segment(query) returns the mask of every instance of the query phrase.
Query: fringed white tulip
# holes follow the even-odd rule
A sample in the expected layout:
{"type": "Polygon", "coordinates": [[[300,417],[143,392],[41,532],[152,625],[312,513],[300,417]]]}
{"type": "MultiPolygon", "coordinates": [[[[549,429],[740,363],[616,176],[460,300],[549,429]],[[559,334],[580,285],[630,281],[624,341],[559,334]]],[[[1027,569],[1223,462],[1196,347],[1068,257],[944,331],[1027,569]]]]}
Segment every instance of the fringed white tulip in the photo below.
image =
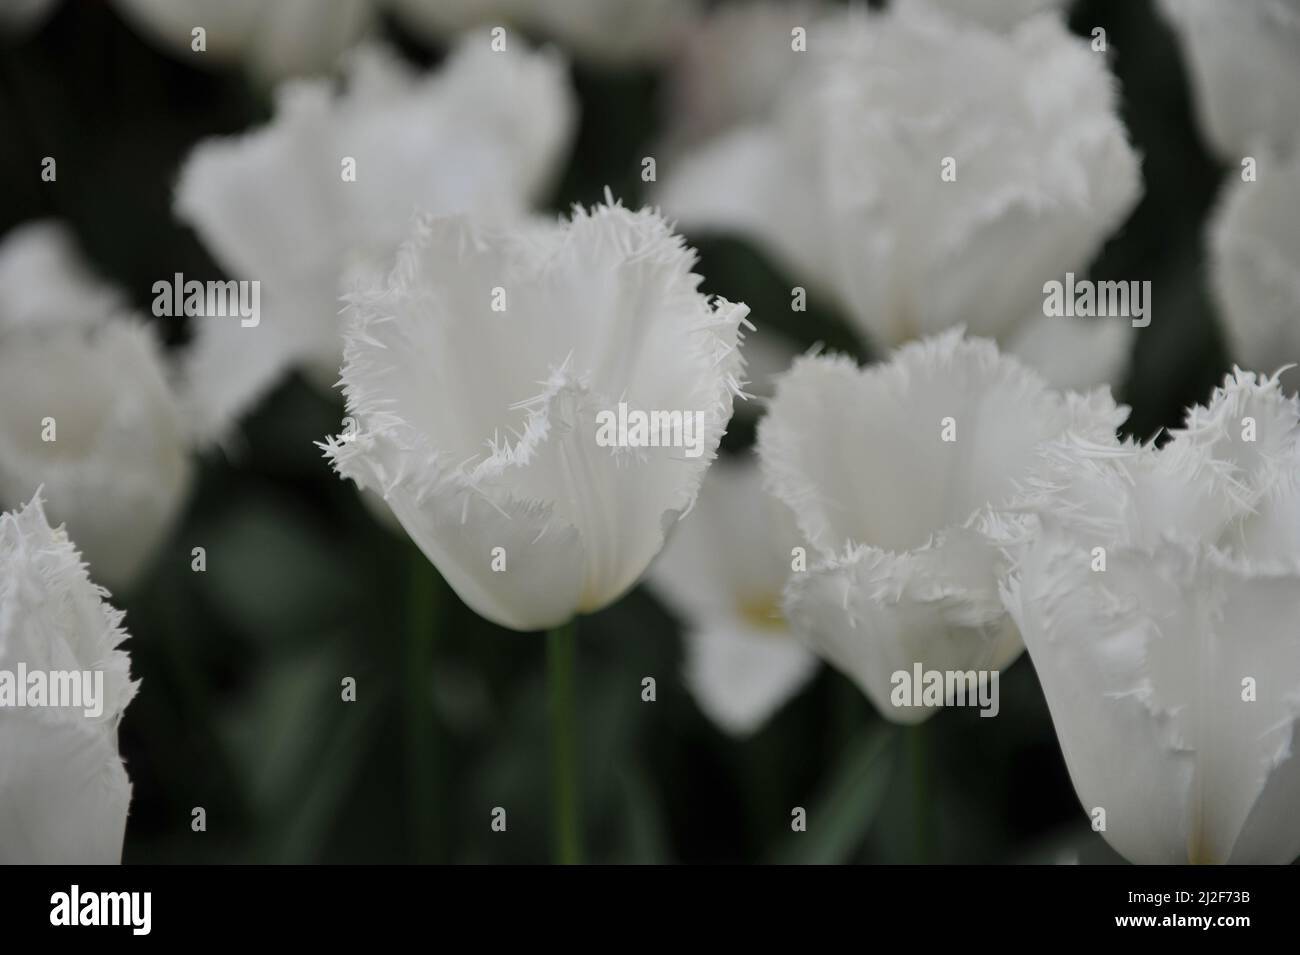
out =
{"type": "Polygon", "coordinates": [[[0,515],[0,864],[115,864],[120,862],[131,788],[116,742],[120,720],[137,687],[129,675],[129,655],[119,647],[127,635],[121,626],[122,614],[106,604],[106,592],[92,583],[65,531],[49,527],[39,496],[24,507],[0,515]],[[50,672],[92,674],[88,685],[98,697],[94,706],[55,706],[48,678],[50,672]],[[20,688],[15,681],[20,672],[29,677],[38,672],[47,680],[40,707],[30,679],[20,688]]]}
{"type": "Polygon", "coordinates": [[[405,529],[467,604],[491,621],[518,630],[543,630],[608,605],[634,584],[663,545],[665,531],[690,507],[740,392],[742,362],[738,348],[747,308],[699,294],[693,254],[657,215],[610,204],[575,213],[571,223],[524,230],[477,225],[456,217],[421,222],[386,282],[350,296],[343,377],[348,413],[358,427],[327,442],[327,454],[341,475],[382,493],[405,529]],[[599,419],[620,407],[699,416],[698,454],[679,446],[602,446],[599,419]]]}
{"type": "Polygon", "coordinates": [[[20,225],[6,234],[0,244],[0,334],[21,329],[49,329],[65,325],[85,327],[99,323],[108,315],[125,309],[126,303],[119,291],[92,271],[85,262],[70,231],[63,223],[53,220],[37,220],[20,225]]]}
{"type": "Polygon", "coordinates": [[[1300,86],[1300,0],[1236,0],[1230,4],[1217,0],[1160,0],[1159,6],[1174,29],[1180,44],[1190,77],[1199,124],[1217,155],[1234,166],[1244,157],[1264,149],[1283,154],[1300,148],[1300,101],[1294,93],[1300,86]]]}
{"type": "MultiPolygon", "coordinates": [[[[1209,229],[1212,287],[1233,357],[1248,367],[1271,367],[1284,363],[1300,363],[1300,152],[1288,161],[1276,160],[1266,153],[1257,157],[1256,178],[1251,182],[1231,173],[1209,229]]],[[[1283,371],[1281,381],[1292,390],[1300,383],[1300,371],[1283,371]]]]}
{"type": "Polygon", "coordinates": [[[90,275],[61,227],[44,224],[19,229],[0,251],[0,507],[9,508],[28,500],[42,484],[54,518],[68,525],[91,566],[95,578],[116,589],[130,585],[144,569],[184,503],[192,477],[189,444],[162,350],[152,331],[118,308],[119,296],[90,275]]]}
{"type": "Polygon", "coordinates": [[[1087,319],[1044,317],[1044,284],[1084,270],[1106,237],[1124,220],[1141,193],[1138,162],[1116,110],[1114,84],[1103,57],[1069,34],[1055,13],[1033,17],[1004,34],[950,20],[924,5],[909,5],[884,15],[852,11],[818,27],[817,46],[770,118],[724,132],[668,170],[658,199],[684,230],[724,230],[754,239],[816,293],[835,299],[874,343],[884,348],[964,322],[974,334],[996,338],[1013,351],[1023,350],[1055,386],[1078,386],[1113,380],[1125,366],[1132,333],[1127,317],[1087,319]]]}
{"type": "Polygon", "coordinates": [[[1300,706],[1300,405],[1273,379],[1239,371],[1162,446],[1071,440],[1053,446],[1033,484],[1030,509],[1038,524],[1012,552],[1016,561],[1004,594],[1042,684],[1069,772],[1085,812],[1110,845],[1134,863],[1291,863],[1300,853],[1300,753],[1295,744],[1300,706]]]}
{"type": "Polygon", "coordinates": [[[374,0],[329,0],[328,4],[311,0],[276,0],[272,4],[259,0],[113,0],[121,16],[146,37],[198,68],[239,63],[258,77],[270,80],[292,76],[323,73],[331,69],[341,54],[359,40],[372,23],[374,0]],[[195,29],[202,27],[201,50],[195,29]]]}
{"type": "Polygon", "coordinates": [[[582,860],[576,775],[575,615],[604,608],[635,584],[663,545],[668,530],[691,506],[740,393],[743,362],[738,349],[748,308],[699,294],[694,254],[656,213],[629,211],[610,201],[559,224],[503,228],[460,217],[422,219],[386,280],[350,295],[342,381],[353,428],[323,444],[339,474],[381,494],[412,539],[469,607],[493,622],[518,630],[550,629],[547,644],[553,739],[555,849],[558,862],[582,860]],[[661,423],[652,435],[643,425],[651,414],[661,423]]]}
{"type": "Polygon", "coordinates": [[[416,212],[467,213],[508,221],[523,215],[548,184],[570,138],[575,109],[562,61],[547,53],[530,53],[520,46],[495,54],[484,37],[465,38],[438,72],[422,78],[381,51],[366,50],[351,58],[345,93],[336,95],[327,82],[287,84],[278,91],[276,119],[253,133],[200,143],[182,171],[176,199],[176,213],[193,227],[232,278],[261,281],[261,321],[255,328],[222,318],[200,318],[186,376],[189,412],[197,433],[208,439],[219,438],[293,367],[303,368],[324,387],[333,386],[341,363],[338,293],[359,273],[391,261],[416,212]]]}
{"type": "Polygon", "coordinates": [[[763,490],[758,466],[719,458],[706,475],[694,508],[677,526],[666,548],[652,567],[649,582],[685,620],[686,682],[701,708],[722,730],[745,737],[760,728],[815,672],[816,659],[790,632],[781,611],[781,595],[791,570],[807,550],[789,509],[763,490]]]}
{"type": "Polygon", "coordinates": [[[931,705],[897,705],[890,699],[896,672],[1000,670],[1024,648],[999,599],[1000,541],[1004,538],[1017,482],[1026,479],[1041,445],[1070,431],[1097,440],[1112,435],[1127,413],[1103,388],[1086,396],[1053,392],[1038,375],[984,340],[963,340],[960,329],[900,348],[888,364],[858,368],[850,358],[803,356],[780,381],[768,415],[759,426],[759,454],[770,487],[792,510],[819,559],[790,577],[783,606],[794,630],[815,650],[853,679],[887,719],[916,723],[936,712],[931,705]]]}
{"type": "Polygon", "coordinates": [[[795,36],[799,28],[817,38],[820,23],[831,18],[834,9],[827,0],[729,0],[698,19],[683,36],[668,65],[665,119],[669,126],[663,151],[671,155],[737,127],[769,120],[785,90],[808,65],[807,51],[796,49],[795,36]]]}

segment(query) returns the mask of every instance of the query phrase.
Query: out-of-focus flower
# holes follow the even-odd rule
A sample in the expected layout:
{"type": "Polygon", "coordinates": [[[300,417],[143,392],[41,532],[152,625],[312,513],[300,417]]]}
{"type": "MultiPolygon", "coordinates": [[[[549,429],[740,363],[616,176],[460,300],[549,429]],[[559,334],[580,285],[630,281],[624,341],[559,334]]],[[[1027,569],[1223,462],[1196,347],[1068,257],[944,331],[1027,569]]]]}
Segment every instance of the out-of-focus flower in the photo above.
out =
{"type": "Polygon", "coordinates": [[[1214,0],[1160,0],[1160,7],[1176,33],[1190,73],[1196,111],[1202,129],[1215,153],[1234,164],[1255,148],[1285,153],[1300,147],[1300,99],[1294,93],[1300,86],[1300,0],[1238,0],[1227,4],[1214,0]]]}
{"type": "MultiPolygon", "coordinates": [[[[1209,227],[1212,285],[1233,355],[1248,367],[1276,366],[1284,362],[1300,363],[1300,152],[1285,164],[1264,153],[1257,158],[1257,181],[1243,181],[1240,176],[1230,174],[1219,207],[1209,227]]],[[[1282,382],[1290,387],[1300,383],[1300,372],[1283,372],[1282,382]]]]}
{"type": "Polygon", "coordinates": [[[390,261],[416,212],[467,213],[507,220],[523,215],[549,182],[570,139],[576,110],[562,63],[554,56],[517,48],[494,54],[484,38],[465,38],[439,73],[418,77],[387,54],[367,49],[351,59],[346,91],[337,96],[326,82],[288,84],[278,91],[276,119],[253,134],[201,142],[185,165],[176,194],[176,213],[194,228],[232,278],[261,281],[261,322],[254,328],[225,320],[201,321],[186,372],[188,412],[202,438],[216,438],[259,400],[291,366],[303,367],[327,388],[336,382],[341,359],[338,294],[361,272],[390,261]]]}
{"type": "Polygon", "coordinates": [[[664,57],[685,34],[693,22],[698,5],[697,0],[450,0],[389,0],[392,6],[407,25],[435,43],[450,34],[471,26],[516,26],[535,36],[556,41],[576,58],[604,66],[638,65],[664,57]]]}
{"type": "Polygon", "coordinates": [[[752,733],[808,681],[815,670],[816,658],[794,639],[781,613],[781,596],[798,548],[805,546],[789,509],[765,492],[757,465],[718,459],[705,477],[695,507],[677,526],[666,548],[652,567],[649,582],[685,618],[686,681],[703,711],[721,728],[739,737],[752,733]]]}
{"type": "Polygon", "coordinates": [[[1053,446],[1033,484],[1037,530],[1011,551],[1016,561],[1004,593],[1043,686],[1064,756],[1080,801],[1110,845],[1134,863],[1289,863],[1300,854],[1300,752],[1294,743],[1300,704],[1300,405],[1274,379],[1239,371],[1162,446],[1067,440],[1053,446]]]}
{"type": "Polygon", "coordinates": [[[116,588],[127,586],[142,571],[183,504],[192,476],[188,444],[160,345],[150,330],[120,309],[119,295],[90,274],[62,226],[41,222],[15,231],[0,248],[0,508],[11,508],[27,500],[43,484],[51,513],[74,533],[97,579],[116,588]]]}
{"type": "Polygon", "coordinates": [[[738,233],[762,245],[798,278],[835,299],[878,346],[889,346],[959,324],[1045,361],[1038,369],[1053,383],[1077,384],[1081,348],[1101,381],[1113,378],[1126,362],[1131,330],[1128,320],[1044,317],[1044,283],[1084,269],[1106,236],[1123,220],[1140,195],[1138,163],[1116,112],[1113,82],[1103,59],[1049,13],[1026,21],[1006,35],[955,22],[922,5],[911,5],[885,15],[844,14],[835,27],[820,26],[817,54],[798,75],[770,121],[741,126],[718,137],[667,170],[659,201],[686,231],[711,229],[738,233]]]}
{"type": "Polygon", "coordinates": [[[7,0],[0,8],[0,30],[12,32],[21,32],[37,28],[54,10],[59,0],[7,0]]]}
{"type": "Polygon", "coordinates": [[[946,14],[995,29],[1006,30],[1035,15],[1048,11],[1062,10],[1070,4],[1072,0],[895,0],[901,4],[924,3],[943,10],[946,14]]]}
{"type": "Polygon", "coordinates": [[[829,21],[828,28],[833,28],[832,7],[823,0],[756,0],[744,3],[731,0],[701,17],[683,35],[669,62],[666,117],[669,125],[665,146],[668,153],[701,142],[732,128],[768,120],[795,77],[810,64],[808,54],[794,49],[794,30],[803,28],[809,44],[816,48],[821,23],[829,21]]]}
{"type": "Polygon", "coordinates": [[[110,314],[125,308],[125,301],[117,290],[90,270],[83,260],[71,234],[62,223],[52,220],[39,220],[20,225],[9,232],[0,243],[0,334],[22,328],[50,329],[56,326],[97,324],[110,314]]]}
{"type": "Polygon", "coordinates": [[[571,222],[523,230],[445,218],[422,221],[384,284],[351,295],[342,384],[356,430],[325,442],[327,455],[341,475],[380,491],[410,536],[471,608],[495,623],[522,631],[548,628],[609,604],[634,584],[663,545],[666,532],[691,505],[728,421],[743,365],[738,348],[747,308],[699,294],[692,250],[657,215],[612,204],[576,211],[571,222]],[[610,433],[608,415],[629,421],[632,412],[679,412],[679,437],[649,447],[629,429],[610,433]]]}
{"type": "Polygon", "coordinates": [[[27,691],[11,685],[14,697],[0,708],[0,864],[114,864],[120,861],[131,787],[117,747],[119,721],[138,687],[129,674],[130,657],[119,645],[128,637],[121,626],[122,614],[106,604],[106,592],[92,583],[64,529],[51,529],[38,496],[26,506],[0,515],[0,669],[16,679],[21,666],[26,673],[83,671],[102,675],[102,696],[93,707],[19,706],[17,693],[27,691]]]}
{"type": "Polygon", "coordinates": [[[114,0],[121,16],[147,37],[196,66],[243,64],[256,75],[269,79],[326,72],[335,66],[339,56],[359,39],[372,22],[373,0],[273,0],[114,0]],[[204,29],[205,51],[194,51],[194,29],[204,29]]]}
{"type": "Polygon", "coordinates": [[[935,712],[927,706],[895,707],[891,702],[891,675],[898,671],[997,670],[1013,661],[1024,648],[999,598],[1000,544],[1015,521],[1010,511],[1017,482],[1027,477],[1041,445],[1070,431],[1098,439],[1112,435],[1127,413],[1104,388],[1085,396],[1052,392],[1038,375],[986,341],[966,339],[958,329],[899,349],[888,364],[858,368],[851,359],[811,355],[801,358],[779,382],[769,415],[759,424],[759,453],[769,486],[792,510],[819,559],[791,577],[783,606],[793,628],[810,646],[855,680],[886,718],[915,723],[935,712]]]}

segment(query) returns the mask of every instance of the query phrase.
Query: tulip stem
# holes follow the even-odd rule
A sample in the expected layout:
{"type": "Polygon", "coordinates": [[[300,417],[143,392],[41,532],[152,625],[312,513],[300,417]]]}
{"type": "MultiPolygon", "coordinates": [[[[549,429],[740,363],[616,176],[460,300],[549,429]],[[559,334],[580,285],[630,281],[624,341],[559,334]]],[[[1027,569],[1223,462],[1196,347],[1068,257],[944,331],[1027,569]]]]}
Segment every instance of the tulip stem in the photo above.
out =
{"type": "Polygon", "coordinates": [[[905,728],[912,772],[913,794],[913,808],[915,824],[915,846],[916,862],[926,864],[932,862],[933,849],[932,840],[933,809],[931,801],[926,731],[925,722],[905,728]]]}
{"type": "Polygon", "coordinates": [[[575,702],[576,620],[547,632],[547,658],[550,699],[553,833],[555,859],[560,864],[577,864],[581,862],[581,845],[579,828],[578,779],[575,702]]]}
{"type": "Polygon", "coordinates": [[[435,752],[438,742],[433,720],[432,695],[433,647],[438,597],[436,573],[424,554],[416,550],[412,558],[405,655],[405,690],[409,813],[413,828],[416,862],[434,862],[437,854],[437,776],[441,754],[435,752]]]}

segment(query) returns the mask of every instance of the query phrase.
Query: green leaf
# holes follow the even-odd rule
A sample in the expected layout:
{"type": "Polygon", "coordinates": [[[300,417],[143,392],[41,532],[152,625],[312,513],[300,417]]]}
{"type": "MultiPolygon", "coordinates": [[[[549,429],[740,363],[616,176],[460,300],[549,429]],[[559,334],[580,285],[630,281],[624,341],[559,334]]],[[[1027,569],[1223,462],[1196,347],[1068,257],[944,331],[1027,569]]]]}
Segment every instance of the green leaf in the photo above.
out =
{"type": "Polygon", "coordinates": [[[876,815],[893,774],[898,735],[896,726],[878,728],[849,746],[818,799],[808,808],[806,832],[790,832],[774,860],[783,864],[834,864],[843,862],[851,856],[861,843],[876,815]]]}

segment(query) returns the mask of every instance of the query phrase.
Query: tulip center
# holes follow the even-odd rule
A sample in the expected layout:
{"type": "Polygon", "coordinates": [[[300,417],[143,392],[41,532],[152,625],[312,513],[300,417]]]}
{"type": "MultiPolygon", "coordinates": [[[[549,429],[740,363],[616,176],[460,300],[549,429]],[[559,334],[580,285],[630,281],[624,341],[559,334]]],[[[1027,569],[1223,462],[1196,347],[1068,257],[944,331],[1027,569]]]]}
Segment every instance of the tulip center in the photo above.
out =
{"type": "Polygon", "coordinates": [[[738,606],[740,616],[750,625],[756,629],[778,632],[785,631],[788,626],[782,612],[779,593],[769,593],[753,598],[741,600],[738,606]]]}

